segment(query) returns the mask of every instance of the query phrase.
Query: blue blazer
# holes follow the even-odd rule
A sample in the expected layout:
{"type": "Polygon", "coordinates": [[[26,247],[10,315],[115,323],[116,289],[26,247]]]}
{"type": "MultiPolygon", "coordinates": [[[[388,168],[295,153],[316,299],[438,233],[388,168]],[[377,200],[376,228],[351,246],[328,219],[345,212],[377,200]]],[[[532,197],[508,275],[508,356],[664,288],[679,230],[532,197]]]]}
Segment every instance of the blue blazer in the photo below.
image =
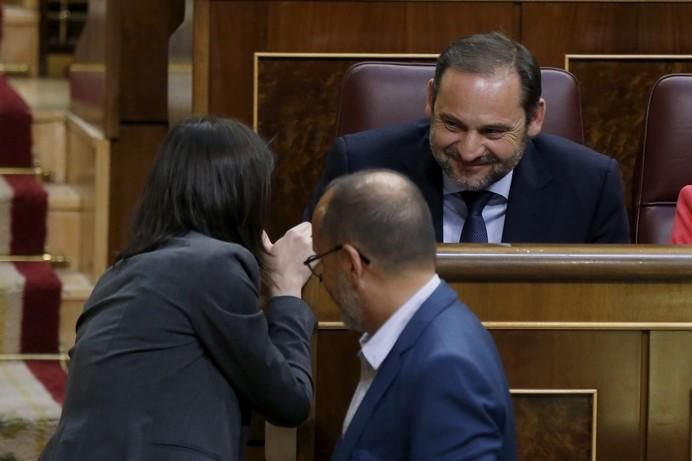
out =
{"type": "MultiPolygon", "coordinates": [[[[502,241],[513,243],[630,243],[628,217],[624,206],[623,189],[617,161],[581,145],[556,136],[541,134],[528,141],[523,157],[514,171],[505,220],[502,241]]],[[[443,190],[442,171],[432,155],[429,144],[429,122],[425,120],[417,123],[372,130],[339,137],[327,157],[325,170],[311,201],[305,211],[304,218],[309,220],[315,205],[331,180],[342,175],[369,168],[386,168],[402,173],[418,185],[431,210],[438,242],[442,242],[443,208],[443,190]]]]}
{"type": "Polygon", "coordinates": [[[411,319],[382,365],[333,455],[332,461],[418,460],[423,461],[489,461],[493,460],[512,461],[516,459],[515,427],[512,404],[502,365],[491,336],[446,283],[442,282],[411,319]]]}

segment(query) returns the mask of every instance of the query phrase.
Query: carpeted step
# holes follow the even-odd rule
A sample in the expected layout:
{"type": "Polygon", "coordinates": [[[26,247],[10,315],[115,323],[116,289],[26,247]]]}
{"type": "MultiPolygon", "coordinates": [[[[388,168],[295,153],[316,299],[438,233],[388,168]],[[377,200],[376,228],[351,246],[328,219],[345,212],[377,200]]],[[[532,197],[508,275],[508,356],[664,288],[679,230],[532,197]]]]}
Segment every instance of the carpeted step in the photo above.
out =
{"type": "Polygon", "coordinates": [[[58,423],[65,391],[66,373],[60,362],[49,360],[35,360],[25,361],[5,360],[0,362],[0,460],[15,461],[35,461],[50,437],[54,432],[58,423]]]}
{"type": "Polygon", "coordinates": [[[48,263],[40,262],[27,262],[23,263],[0,263],[0,354],[58,353],[59,323],[61,296],[61,282],[48,263]]]}
{"type": "Polygon", "coordinates": [[[50,299],[60,296],[60,292],[46,293],[45,287],[52,285],[54,289],[63,287],[60,311],[60,325],[63,350],[67,350],[73,344],[76,319],[93,287],[85,275],[63,270],[54,273],[46,263],[0,263],[0,315],[5,331],[0,330],[0,342],[8,348],[0,353],[0,461],[35,461],[43,447],[56,429],[63,401],[67,376],[64,363],[53,360],[7,360],[7,353],[32,351],[37,345],[32,341],[37,338],[55,338],[57,330],[46,328],[50,325],[55,325],[54,308],[46,305],[50,299]],[[32,310],[39,315],[24,315],[32,305],[37,308],[32,310]],[[46,296],[42,303],[37,292],[46,296]],[[57,274],[58,284],[53,278],[57,274]],[[37,289],[34,284],[43,286],[37,289]],[[10,325],[23,325],[16,328],[10,325]],[[31,324],[37,328],[28,328],[31,324]]]}
{"type": "MultiPolygon", "coordinates": [[[[60,347],[60,317],[62,286],[61,281],[48,263],[40,262],[7,263],[0,263],[0,461],[34,461],[54,431],[58,421],[64,393],[66,374],[57,360],[38,360],[26,361],[27,354],[58,354],[60,347]]],[[[46,240],[46,222],[48,195],[38,177],[26,175],[0,176],[0,255],[41,255],[44,251],[46,240]]],[[[27,168],[32,166],[32,117],[29,108],[16,91],[9,86],[4,76],[0,76],[0,167],[16,167],[27,168]]],[[[73,302],[66,323],[73,323],[76,315],[73,302]]]]}
{"type": "Polygon", "coordinates": [[[63,400],[66,378],[66,373],[58,360],[7,360],[16,354],[54,354],[58,352],[59,315],[62,283],[47,262],[26,262],[21,263],[0,263],[0,460],[25,461],[34,461],[57,426],[63,400]]]}
{"type": "Polygon", "coordinates": [[[32,115],[29,107],[19,94],[9,84],[5,76],[0,74],[0,167],[21,167],[25,168],[33,166],[32,149],[32,115]]]}
{"type": "Polygon", "coordinates": [[[47,194],[41,183],[36,177],[28,175],[18,175],[16,176],[0,176],[0,254],[23,255],[38,255],[44,252],[46,233],[47,194]]]}

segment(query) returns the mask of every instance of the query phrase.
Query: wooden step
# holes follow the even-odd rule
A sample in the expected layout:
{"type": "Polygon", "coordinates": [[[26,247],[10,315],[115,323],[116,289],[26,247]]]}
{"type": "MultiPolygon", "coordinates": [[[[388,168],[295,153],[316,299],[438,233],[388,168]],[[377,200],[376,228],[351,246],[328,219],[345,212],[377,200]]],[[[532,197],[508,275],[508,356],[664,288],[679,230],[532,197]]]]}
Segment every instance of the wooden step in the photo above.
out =
{"type": "Polygon", "coordinates": [[[55,430],[59,420],[64,392],[66,377],[65,372],[59,361],[48,361],[0,360],[0,420],[3,424],[0,433],[0,460],[26,461],[35,460],[39,457],[41,450],[55,430]]]}
{"type": "Polygon", "coordinates": [[[44,186],[48,193],[47,236],[46,251],[54,255],[64,257],[69,269],[77,271],[83,269],[80,265],[82,258],[82,198],[76,187],[67,184],[45,183],[44,186]]]}
{"type": "Polygon", "coordinates": [[[63,110],[39,109],[32,112],[33,119],[32,128],[33,148],[32,148],[34,159],[48,176],[50,181],[60,183],[67,182],[67,148],[66,115],[63,110]]]}
{"type": "Polygon", "coordinates": [[[32,126],[33,148],[34,160],[46,171],[50,174],[50,181],[60,183],[68,182],[68,168],[66,116],[69,109],[69,83],[67,79],[10,78],[9,83],[20,95],[31,109],[33,121],[32,126]]]}
{"type": "Polygon", "coordinates": [[[4,15],[2,27],[4,36],[0,46],[0,62],[4,71],[10,73],[34,76],[38,75],[39,41],[39,24],[40,20],[38,11],[34,8],[27,8],[22,6],[10,5],[5,2],[4,9],[4,15]]]}

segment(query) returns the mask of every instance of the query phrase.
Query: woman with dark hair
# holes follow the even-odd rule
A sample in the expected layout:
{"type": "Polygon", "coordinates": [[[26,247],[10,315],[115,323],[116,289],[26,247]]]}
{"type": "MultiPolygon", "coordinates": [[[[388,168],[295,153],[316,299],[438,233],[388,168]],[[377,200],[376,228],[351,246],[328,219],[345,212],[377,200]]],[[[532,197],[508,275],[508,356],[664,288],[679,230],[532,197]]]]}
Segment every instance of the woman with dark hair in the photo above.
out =
{"type": "Polygon", "coordinates": [[[67,392],[60,424],[41,456],[41,460],[157,461],[194,460],[243,460],[246,431],[252,409],[262,413],[269,422],[279,425],[299,425],[308,415],[312,393],[310,339],[315,323],[314,316],[299,296],[310,271],[301,263],[312,253],[310,223],[299,224],[273,245],[262,235],[269,201],[273,156],[266,143],[242,123],[224,119],[200,118],[185,120],[169,132],[160,149],[131,228],[129,244],[99,280],[78,321],[76,343],[72,350],[67,392]],[[259,308],[260,268],[264,269],[270,297],[265,313],[259,308]]]}

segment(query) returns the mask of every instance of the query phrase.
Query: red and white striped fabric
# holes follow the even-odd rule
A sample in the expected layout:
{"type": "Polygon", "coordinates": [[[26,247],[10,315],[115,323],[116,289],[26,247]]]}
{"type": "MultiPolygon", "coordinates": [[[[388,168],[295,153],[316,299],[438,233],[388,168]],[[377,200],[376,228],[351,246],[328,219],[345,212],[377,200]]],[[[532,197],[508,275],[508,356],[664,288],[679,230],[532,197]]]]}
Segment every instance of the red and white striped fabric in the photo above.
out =
{"type": "Polygon", "coordinates": [[[35,255],[42,254],[44,250],[46,234],[47,193],[38,179],[32,176],[24,175],[16,176],[0,176],[0,254],[23,255],[35,255]]]}
{"type": "Polygon", "coordinates": [[[55,430],[59,420],[66,379],[66,374],[57,361],[0,361],[0,433],[0,459],[23,461],[36,460],[48,440],[55,430]]]}
{"type": "Polygon", "coordinates": [[[0,263],[0,354],[35,353],[58,353],[59,317],[61,294],[61,285],[60,281],[48,263],[0,263]]]}
{"type": "MultiPolygon", "coordinates": [[[[61,291],[60,281],[48,263],[0,263],[0,460],[35,461],[58,424],[65,387],[66,374],[57,361],[29,361],[15,360],[7,354],[57,353],[61,291]]],[[[46,236],[47,194],[37,177],[27,175],[23,176],[0,176],[0,255],[41,255],[44,251],[46,236]]],[[[31,135],[32,117],[30,109],[15,90],[10,87],[5,77],[0,74],[0,167],[30,167],[32,163],[31,135]]]]}
{"type": "Polygon", "coordinates": [[[31,109],[15,89],[11,86],[4,75],[0,75],[0,167],[32,167],[32,116],[31,109]]]}

